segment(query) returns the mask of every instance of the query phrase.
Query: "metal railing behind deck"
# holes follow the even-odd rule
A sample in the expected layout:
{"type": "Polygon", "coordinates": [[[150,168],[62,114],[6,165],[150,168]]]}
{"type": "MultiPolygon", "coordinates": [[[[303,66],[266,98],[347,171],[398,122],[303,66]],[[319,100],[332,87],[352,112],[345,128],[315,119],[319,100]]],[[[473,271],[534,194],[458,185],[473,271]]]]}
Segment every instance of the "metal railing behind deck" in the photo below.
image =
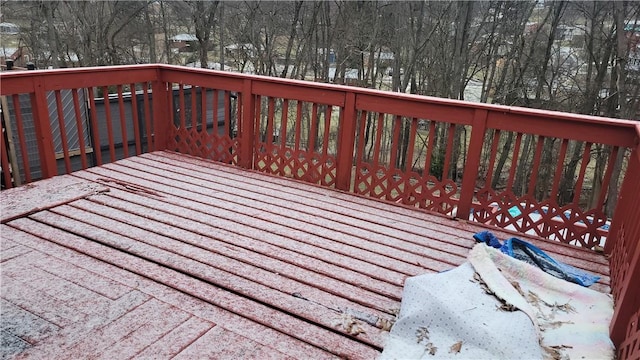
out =
{"type": "Polygon", "coordinates": [[[627,319],[638,311],[638,289],[629,284],[640,276],[638,212],[640,173],[637,124],[629,121],[465,102],[358,88],[161,65],[127,66],[2,73],[2,181],[5,188],[146,152],[168,149],[380,199],[593,249],[604,246],[611,255],[612,288],[616,301],[616,316],[612,324],[612,336],[618,345],[626,337],[627,319]],[[34,139],[38,152],[28,152],[26,139],[34,139]]]}

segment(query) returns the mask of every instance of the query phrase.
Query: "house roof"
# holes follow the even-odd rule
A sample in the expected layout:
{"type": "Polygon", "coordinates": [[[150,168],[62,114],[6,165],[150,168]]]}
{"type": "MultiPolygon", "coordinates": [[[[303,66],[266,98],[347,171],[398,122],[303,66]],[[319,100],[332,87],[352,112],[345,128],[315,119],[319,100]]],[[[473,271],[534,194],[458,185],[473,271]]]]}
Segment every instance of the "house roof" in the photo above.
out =
{"type": "Polygon", "coordinates": [[[1,24],[0,22],[0,33],[5,34],[18,34],[20,29],[19,28],[16,24],[6,22],[2,22],[1,24]]]}
{"type": "Polygon", "coordinates": [[[178,34],[171,38],[172,41],[196,41],[198,40],[196,36],[194,35],[184,33],[182,34],[178,34]]]}

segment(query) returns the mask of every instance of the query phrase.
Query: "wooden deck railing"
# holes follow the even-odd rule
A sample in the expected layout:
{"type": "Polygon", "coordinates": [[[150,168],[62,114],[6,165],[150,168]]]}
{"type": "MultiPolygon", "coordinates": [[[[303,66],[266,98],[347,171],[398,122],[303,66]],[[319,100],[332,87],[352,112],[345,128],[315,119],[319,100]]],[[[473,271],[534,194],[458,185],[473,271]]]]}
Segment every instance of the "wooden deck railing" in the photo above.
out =
{"type": "Polygon", "coordinates": [[[472,103],[325,84],[160,65],[125,66],[3,73],[1,90],[3,115],[2,159],[2,184],[6,188],[151,151],[168,149],[317,184],[519,232],[594,249],[602,247],[611,255],[611,270],[616,309],[611,336],[619,347],[638,337],[637,325],[630,325],[631,316],[638,317],[640,290],[632,285],[640,279],[640,215],[637,204],[640,199],[640,132],[636,122],[528,109],[472,103]]]}
{"type": "MultiPolygon", "coordinates": [[[[610,269],[612,285],[612,291],[615,302],[615,311],[610,328],[612,341],[618,346],[618,359],[631,359],[640,357],[640,288],[639,284],[640,276],[640,207],[638,203],[640,196],[640,145],[637,141],[630,158],[626,177],[622,186],[612,227],[609,236],[613,241],[608,241],[605,250],[610,257],[610,269]]],[[[640,123],[636,127],[636,136],[640,140],[640,123]]]]}

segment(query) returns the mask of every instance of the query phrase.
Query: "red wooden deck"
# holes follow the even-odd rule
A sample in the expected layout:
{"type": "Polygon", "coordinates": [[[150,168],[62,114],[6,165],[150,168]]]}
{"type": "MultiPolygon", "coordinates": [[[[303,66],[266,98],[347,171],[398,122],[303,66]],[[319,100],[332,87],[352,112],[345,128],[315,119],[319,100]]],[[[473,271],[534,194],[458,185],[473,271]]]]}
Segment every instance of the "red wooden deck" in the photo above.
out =
{"type": "MultiPolygon", "coordinates": [[[[449,269],[464,262],[475,232],[486,229],[478,225],[283,178],[279,178],[171,152],[155,152],[1,192],[2,207],[1,256],[2,357],[72,358],[79,357],[129,358],[133,357],[180,358],[374,358],[383,349],[387,325],[399,307],[405,277],[449,269]]],[[[603,276],[594,289],[610,292],[608,261],[600,254],[548,241],[528,239],[560,260],[603,276]]],[[[511,236],[492,229],[501,238],[511,236]]]]}

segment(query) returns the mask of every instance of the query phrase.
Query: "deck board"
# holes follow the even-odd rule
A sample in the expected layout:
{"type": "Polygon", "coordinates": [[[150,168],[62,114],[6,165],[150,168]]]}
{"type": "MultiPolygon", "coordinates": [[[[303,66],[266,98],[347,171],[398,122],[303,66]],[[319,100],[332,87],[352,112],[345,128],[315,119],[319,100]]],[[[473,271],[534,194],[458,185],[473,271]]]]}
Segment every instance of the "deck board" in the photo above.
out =
{"type": "MultiPolygon", "coordinates": [[[[66,232],[51,228],[28,219],[22,219],[12,222],[12,227],[2,225],[2,236],[8,236],[24,244],[56,257],[57,261],[73,264],[104,277],[121,283],[131,288],[130,292],[123,296],[100,316],[65,327],[59,332],[48,337],[36,346],[27,349],[23,355],[43,358],[55,356],[54,350],[63,355],[66,348],[74,344],[78,337],[85,337],[87,331],[109,324],[152,297],[190,313],[213,324],[224,324],[225,329],[242,334],[263,346],[268,346],[296,358],[329,358],[331,354],[318,347],[298,340],[284,333],[237,315],[231,311],[236,306],[246,305],[232,302],[226,307],[220,307],[202,299],[224,297],[225,293],[183,274],[164,270],[157,265],[134,257],[66,232]]],[[[43,297],[36,294],[28,298],[31,303],[38,304],[43,297]]],[[[302,327],[303,332],[313,334],[310,330],[302,327]]],[[[198,339],[190,339],[189,344],[198,339]]],[[[6,299],[4,290],[1,295],[6,299]]]]}
{"type": "MultiPolygon", "coordinates": [[[[437,241],[451,241],[459,245],[460,238],[466,239],[481,229],[477,224],[461,222],[452,227],[450,219],[443,216],[436,216],[426,213],[416,214],[415,210],[410,207],[392,205],[386,202],[376,201],[363,197],[336,191],[328,193],[321,188],[310,186],[308,184],[283,178],[242,171],[232,167],[221,166],[214,170],[201,166],[207,162],[195,157],[181,155],[168,152],[153,154],[153,159],[168,164],[174,163],[178,167],[189,167],[186,163],[198,166],[201,171],[207,174],[215,174],[216,179],[227,177],[234,181],[248,181],[265,189],[266,193],[270,193],[280,198],[284,196],[294,203],[304,203],[307,199],[328,203],[331,207],[333,199],[340,199],[342,207],[332,206],[331,211],[344,214],[353,218],[367,221],[375,219],[375,224],[383,225],[389,229],[410,231],[437,241]],[[439,234],[439,239],[433,239],[432,234],[439,234]],[[422,218],[429,221],[415,221],[422,218]],[[156,155],[161,156],[165,159],[159,159],[156,155]],[[176,164],[176,159],[181,159],[176,164]],[[277,189],[277,193],[272,192],[277,189]]],[[[571,263],[586,270],[595,271],[604,275],[608,274],[608,260],[601,255],[585,249],[577,249],[573,246],[540,240],[538,238],[521,234],[516,235],[526,238],[542,249],[556,256],[563,261],[571,263]],[[594,269],[594,264],[603,265],[594,269]]],[[[503,238],[507,238],[515,235],[490,226],[491,231],[503,238]]],[[[470,245],[466,244],[461,245],[468,249],[470,245]]],[[[138,158],[147,158],[146,154],[138,158]]]]}
{"type": "MultiPolygon", "coordinates": [[[[474,242],[471,236],[485,227],[287,179],[274,177],[171,152],[155,152],[74,173],[59,183],[71,194],[11,215],[1,226],[2,298],[3,348],[3,356],[55,357],[60,354],[92,354],[109,358],[151,357],[282,358],[374,358],[384,345],[386,333],[381,324],[392,319],[400,303],[405,277],[447,270],[462,263],[474,242]],[[348,331],[354,315],[363,333],[348,331]],[[86,189],[80,193],[68,184],[86,189]]],[[[603,256],[541,240],[530,240],[559,259],[604,276],[595,289],[608,292],[608,266],[603,256]]],[[[21,207],[19,192],[5,191],[2,197],[21,207]]],[[[46,188],[55,192],[57,178],[47,180],[46,188]]],[[[29,202],[37,201],[39,195],[32,193],[29,202]]],[[[507,233],[495,231],[504,238],[507,233]]]]}

